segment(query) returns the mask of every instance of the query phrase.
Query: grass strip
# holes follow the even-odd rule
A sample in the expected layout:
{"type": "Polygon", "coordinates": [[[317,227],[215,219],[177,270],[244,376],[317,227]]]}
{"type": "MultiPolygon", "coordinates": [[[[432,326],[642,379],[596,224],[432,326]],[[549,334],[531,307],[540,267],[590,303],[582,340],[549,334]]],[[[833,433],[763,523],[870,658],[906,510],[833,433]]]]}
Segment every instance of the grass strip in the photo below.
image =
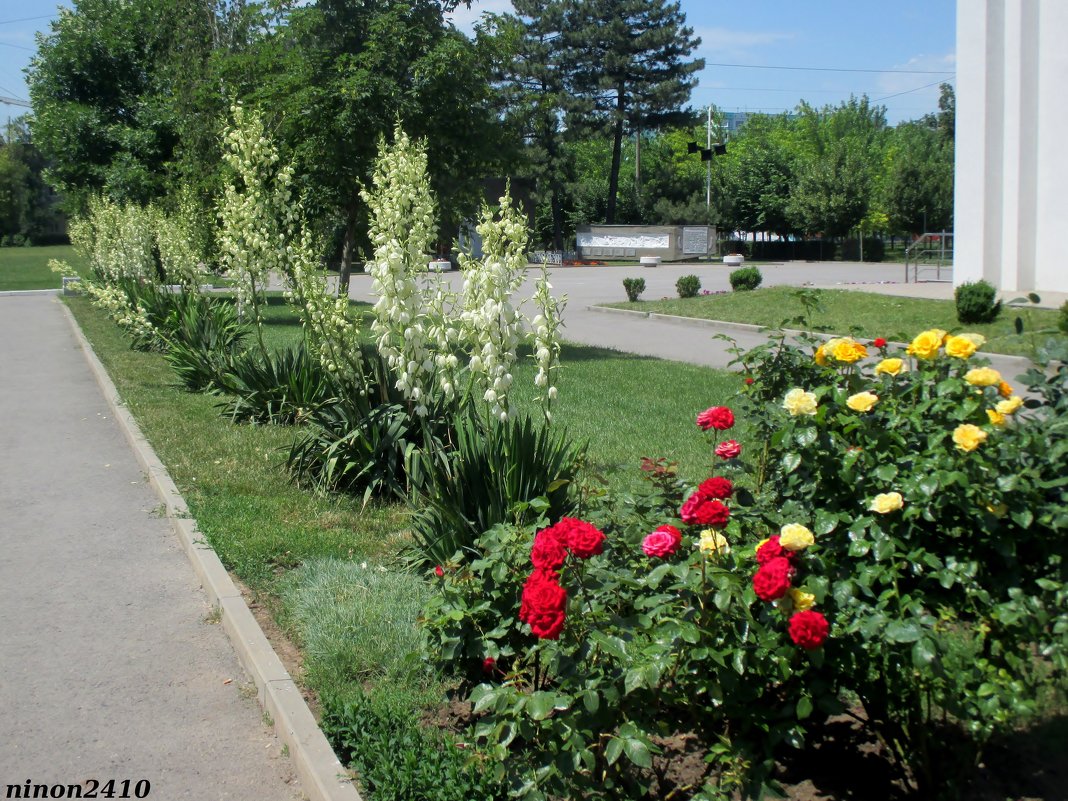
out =
{"type": "Polygon", "coordinates": [[[939,328],[949,331],[974,331],[988,338],[983,351],[1008,355],[1031,356],[1036,347],[1045,344],[1048,334],[1034,335],[1034,331],[1057,328],[1058,311],[1004,305],[998,319],[994,323],[964,326],[957,321],[954,301],[903,297],[858,291],[829,289],[803,290],[794,287],[776,286],[745,292],[734,292],[683,299],[668,299],[607,304],[611,307],[694,318],[776,327],[786,323],[787,327],[868,338],[882,337],[892,341],[910,341],[920,330],[939,328]],[[820,307],[809,316],[807,326],[800,325],[793,319],[806,312],[798,294],[803,291],[819,298],[820,307]],[[1015,332],[1015,319],[1022,318],[1024,330],[1022,335],[1015,332]]]}
{"type": "Polygon", "coordinates": [[[61,287],[61,277],[49,269],[48,262],[52,259],[66,260],[80,275],[87,275],[88,265],[68,244],[57,246],[27,247],[13,247],[0,249],[0,291],[47,289],[57,289],[61,287]]]}

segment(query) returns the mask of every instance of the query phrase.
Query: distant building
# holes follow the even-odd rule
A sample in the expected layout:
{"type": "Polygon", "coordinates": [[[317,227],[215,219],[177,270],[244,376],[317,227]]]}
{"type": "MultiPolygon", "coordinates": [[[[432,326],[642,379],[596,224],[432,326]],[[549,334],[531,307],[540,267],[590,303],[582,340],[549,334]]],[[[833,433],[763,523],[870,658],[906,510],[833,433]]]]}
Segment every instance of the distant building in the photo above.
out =
{"type": "Polygon", "coordinates": [[[1063,0],[957,0],[957,47],[954,284],[985,279],[1003,291],[1068,291],[1068,272],[1064,267],[1065,224],[1068,219],[1068,161],[1063,135],[1068,128],[1068,46],[1068,3],[1063,0]]]}

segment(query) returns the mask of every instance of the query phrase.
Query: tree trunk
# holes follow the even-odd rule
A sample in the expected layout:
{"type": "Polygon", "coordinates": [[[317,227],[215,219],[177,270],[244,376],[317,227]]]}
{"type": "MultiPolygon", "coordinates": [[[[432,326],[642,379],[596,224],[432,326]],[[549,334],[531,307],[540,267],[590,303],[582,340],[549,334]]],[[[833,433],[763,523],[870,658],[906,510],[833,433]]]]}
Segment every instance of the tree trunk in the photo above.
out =
{"type": "Polygon", "coordinates": [[[347,220],[344,238],[339,275],[338,297],[343,297],[348,295],[352,264],[352,258],[355,242],[356,225],[355,210],[350,208],[347,214],[347,220]]]}
{"type": "Polygon", "coordinates": [[[553,226],[553,249],[557,251],[563,251],[563,205],[562,201],[563,189],[559,181],[554,180],[553,182],[551,202],[553,226]]]}
{"type": "Polygon", "coordinates": [[[624,124],[623,114],[625,107],[625,100],[623,91],[621,87],[617,91],[616,118],[614,129],[612,162],[610,176],[608,202],[606,214],[606,224],[611,225],[615,223],[615,216],[621,161],[621,155],[624,124]]]}

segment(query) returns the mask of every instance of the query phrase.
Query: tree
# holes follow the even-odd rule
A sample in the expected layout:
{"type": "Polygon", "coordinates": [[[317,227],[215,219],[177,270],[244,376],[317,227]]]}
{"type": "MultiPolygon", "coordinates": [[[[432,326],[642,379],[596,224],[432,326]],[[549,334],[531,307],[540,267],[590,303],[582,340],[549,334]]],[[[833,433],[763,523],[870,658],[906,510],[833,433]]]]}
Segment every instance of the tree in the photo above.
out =
{"type": "Polygon", "coordinates": [[[771,117],[764,115],[753,115],[746,123],[741,135],[732,140],[728,156],[728,171],[726,187],[732,202],[731,226],[738,230],[752,232],[771,232],[781,236],[793,233],[795,229],[789,210],[790,195],[795,176],[795,154],[790,151],[788,124],[786,117],[771,117]]]}
{"type": "Polygon", "coordinates": [[[608,224],[615,223],[623,140],[625,134],[689,122],[689,114],[680,110],[696,83],[695,73],[704,67],[703,59],[686,60],[701,42],[686,24],[679,3],[665,0],[575,0],[566,7],[563,25],[565,50],[564,63],[571,92],[584,103],[569,114],[569,126],[586,126],[586,120],[592,120],[611,133],[612,145],[605,219],[608,224]]]}
{"type": "Polygon", "coordinates": [[[508,150],[501,142],[501,128],[494,115],[489,75],[495,58],[489,41],[471,41],[443,21],[442,4],[431,0],[389,0],[372,4],[351,0],[321,0],[317,5],[293,8],[277,31],[262,43],[264,69],[246,97],[272,112],[280,137],[294,157],[308,212],[319,219],[329,235],[341,229],[342,283],[346,284],[356,250],[370,250],[367,215],[358,193],[370,178],[379,137],[390,133],[399,119],[409,136],[427,138],[432,184],[443,212],[438,247],[447,247],[461,220],[473,214],[481,198],[481,179],[497,170],[508,150]]]}
{"type": "Polygon", "coordinates": [[[887,214],[891,230],[913,234],[952,228],[953,196],[953,156],[951,147],[944,144],[942,132],[921,124],[903,123],[894,130],[885,160],[885,172],[880,193],[882,205],[887,214]]]}
{"type": "Polygon", "coordinates": [[[568,177],[574,167],[564,140],[563,119],[568,100],[567,82],[563,64],[562,35],[564,4],[559,0],[512,0],[516,14],[493,19],[499,37],[507,43],[509,57],[500,76],[506,88],[506,99],[510,118],[516,121],[526,144],[525,159],[540,188],[538,198],[548,200],[550,239],[553,250],[562,250],[568,177]]]}
{"type": "Polygon", "coordinates": [[[62,234],[62,219],[56,207],[56,197],[44,181],[43,174],[45,163],[43,156],[32,141],[27,117],[21,117],[8,123],[6,135],[0,137],[0,237],[11,242],[16,236],[27,242],[36,242],[62,234]]]}

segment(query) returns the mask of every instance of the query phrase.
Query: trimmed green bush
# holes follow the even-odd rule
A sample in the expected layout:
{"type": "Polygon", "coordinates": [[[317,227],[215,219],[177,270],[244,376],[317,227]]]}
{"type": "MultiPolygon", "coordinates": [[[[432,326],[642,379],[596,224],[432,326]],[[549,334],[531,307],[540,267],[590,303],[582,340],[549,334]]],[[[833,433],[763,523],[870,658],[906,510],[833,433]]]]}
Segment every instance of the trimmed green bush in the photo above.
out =
{"type": "Polygon", "coordinates": [[[968,282],[957,287],[954,294],[958,320],[963,324],[990,323],[997,319],[1001,310],[1001,302],[996,299],[996,288],[984,279],[977,282],[968,282]]]}
{"type": "Polygon", "coordinates": [[[733,291],[750,291],[759,287],[762,282],[762,275],[758,269],[754,267],[743,267],[732,272],[729,277],[733,291]]]}
{"type": "Polygon", "coordinates": [[[1059,312],[1060,316],[1058,322],[1058,328],[1067,335],[1068,333],[1068,300],[1060,307],[1059,312]]]}
{"type": "Polygon", "coordinates": [[[699,292],[701,287],[699,278],[695,275],[687,275],[679,278],[676,283],[676,287],[679,297],[684,299],[695,297],[699,292]]]}
{"type": "Polygon", "coordinates": [[[627,278],[623,279],[623,285],[629,301],[634,302],[638,301],[640,296],[645,289],[646,285],[644,278],[627,278]]]}

